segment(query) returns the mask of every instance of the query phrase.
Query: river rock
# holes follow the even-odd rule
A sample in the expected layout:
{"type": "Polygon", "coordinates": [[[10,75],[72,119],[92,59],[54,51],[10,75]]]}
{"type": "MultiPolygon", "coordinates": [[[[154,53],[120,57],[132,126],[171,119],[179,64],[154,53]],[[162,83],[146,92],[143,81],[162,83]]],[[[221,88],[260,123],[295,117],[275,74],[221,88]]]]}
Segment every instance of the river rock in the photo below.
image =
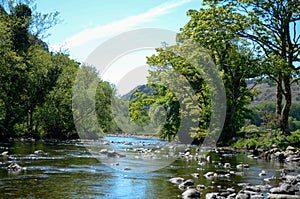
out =
{"type": "Polygon", "coordinates": [[[235,167],[238,169],[250,168],[249,167],[249,165],[247,164],[239,164],[235,167]]]}
{"type": "Polygon", "coordinates": [[[37,150],[33,152],[35,153],[33,154],[40,155],[45,155],[46,153],[42,150],[37,150]]]}
{"type": "Polygon", "coordinates": [[[266,175],[266,171],[264,170],[262,170],[259,174],[259,176],[265,176],[266,175]]]}
{"type": "Polygon", "coordinates": [[[237,194],[235,193],[230,194],[228,197],[227,195],[227,199],[235,199],[237,194]]]}
{"type": "Polygon", "coordinates": [[[107,151],[107,157],[112,158],[118,158],[125,157],[125,155],[121,154],[118,153],[112,150],[113,151],[107,151]]]}
{"type": "Polygon", "coordinates": [[[295,147],[289,146],[286,148],[286,151],[290,151],[295,152],[297,151],[295,147]]]}
{"type": "Polygon", "coordinates": [[[185,181],[180,184],[179,184],[178,188],[182,190],[188,189],[189,187],[193,187],[194,185],[194,180],[190,179],[189,179],[185,181]]]}
{"type": "Polygon", "coordinates": [[[198,190],[203,190],[207,188],[205,185],[197,185],[196,188],[198,190]]]}
{"type": "Polygon", "coordinates": [[[256,186],[247,186],[243,189],[245,190],[255,192],[260,192],[261,191],[260,187],[256,186]]]}
{"type": "Polygon", "coordinates": [[[209,178],[213,178],[218,176],[217,173],[213,172],[206,172],[208,173],[204,174],[204,177],[209,178]]]}
{"type": "Polygon", "coordinates": [[[193,176],[195,178],[199,178],[200,177],[199,173],[192,173],[191,176],[193,176]]]}
{"type": "Polygon", "coordinates": [[[182,198],[185,199],[196,198],[200,198],[201,195],[200,192],[194,189],[190,189],[186,190],[186,191],[182,193],[182,198]]]}
{"type": "Polygon", "coordinates": [[[268,197],[266,198],[271,199],[299,199],[300,197],[299,195],[294,195],[280,194],[268,194],[268,197]]]}
{"type": "Polygon", "coordinates": [[[236,195],[236,199],[250,199],[250,195],[245,193],[239,193],[236,195]]]}
{"type": "Polygon", "coordinates": [[[217,199],[218,197],[218,193],[207,193],[205,198],[208,199],[217,199]]]}
{"type": "Polygon", "coordinates": [[[179,184],[183,182],[184,180],[184,178],[180,177],[175,177],[168,180],[170,181],[170,182],[174,184],[179,184]]]}
{"type": "Polygon", "coordinates": [[[10,171],[14,171],[16,172],[24,170],[26,169],[23,167],[22,167],[16,163],[11,163],[11,164],[7,166],[7,170],[10,171]]]}
{"type": "Polygon", "coordinates": [[[270,193],[275,194],[295,194],[295,188],[291,185],[287,183],[283,183],[280,187],[275,187],[270,189],[270,193]]]}
{"type": "Polygon", "coordinates": [[[231,164],[229,163],[225,163],[224,166],[224,168],[230,168],[231,166],[231,164]]]}

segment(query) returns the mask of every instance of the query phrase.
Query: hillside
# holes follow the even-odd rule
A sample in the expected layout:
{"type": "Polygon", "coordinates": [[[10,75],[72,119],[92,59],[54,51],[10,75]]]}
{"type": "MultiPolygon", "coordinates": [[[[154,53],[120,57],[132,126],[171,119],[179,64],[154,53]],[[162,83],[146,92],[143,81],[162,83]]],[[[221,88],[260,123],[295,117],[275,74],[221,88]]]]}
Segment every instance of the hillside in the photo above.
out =
{"type": "MultiPolygon", "coordinates": [[[[255,89],[259,90],[261,92],[256,96],[254,97],[254,101],[250,104],[254,105],[265,102],[275,102],[276,100],[276,86],[271,86],[267,83],[262,83],[255,86],[255,89]]],[[[292,96],[293,102],[300,102],[300,87],[298,84],[294,84],[292,87],[292,96]]],[[[254,85],[249,85],[250,87],[254,85]]]]}

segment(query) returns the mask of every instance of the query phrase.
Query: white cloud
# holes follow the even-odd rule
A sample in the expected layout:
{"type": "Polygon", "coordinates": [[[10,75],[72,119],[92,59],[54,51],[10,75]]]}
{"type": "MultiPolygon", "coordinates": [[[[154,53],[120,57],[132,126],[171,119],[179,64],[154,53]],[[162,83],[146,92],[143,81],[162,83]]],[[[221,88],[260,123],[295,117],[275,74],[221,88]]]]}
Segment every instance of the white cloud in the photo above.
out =
{"type": "Polygon", "coordinates": [[[125,31],[136,27],[142,24],[153,21],[159,17],[168,13],[173,9],[187,3],[193,0],[178,0],[180,1],[173,2],[166,4],[161,5],[150,10],[145,13],[128,17],[128,18],[113,22],[109,24],[85,30],[71,37],[66,39],[61,43],[57,43],[51,46],[51,50],[58,51],[62,49],[72,49],[83,45],[93,40],[105,37],[125,31]]]}

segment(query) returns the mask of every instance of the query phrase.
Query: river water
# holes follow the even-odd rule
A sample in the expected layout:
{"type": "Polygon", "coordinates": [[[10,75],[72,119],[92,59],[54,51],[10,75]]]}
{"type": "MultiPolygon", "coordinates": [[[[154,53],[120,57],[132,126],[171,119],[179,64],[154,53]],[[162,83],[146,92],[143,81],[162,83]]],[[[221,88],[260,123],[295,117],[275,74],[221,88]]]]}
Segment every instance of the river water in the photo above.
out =
{"type": "Polygon", "coordinates": [[[202,191],[202,198],[205,198],[205,193],[217,191],[232,187],[237,190],[241,189],[241,183],[248,183],[256,185],[269,183],[274,186],[278,181],[265,182],[264,178],[279,177],[281,169],[288,169],[292,175],[300,173],[299,164],[284,164],[277,162],[268,162],[264,160],[249,158],[247,152],[216,151],[212,151],[207,154],[210,158],[209,162],[205,164],[199,165],[199,161],[194,160],[178,159],[170,161],[158,170],[150,172],[145,171],[137,173],[135,169],[151,167],[152,162],[148,162],[135,156],[131,156],[133,152],[125,149],[135,148],[138,142],[139,148],[145,148],[153,146],[159,148],[166,143],[153,139],[130,138],[114,137],[106,137],[109,143],[118,147],[126,157],[114,158],[116,163],[112,162],[111,167],[105,159],[95,153],[91,152],[94,148],[95,142],[46,143],[40,142],[19,142],[0,145],[0,154],[4,151],[9,151],[10,156],[0,156],[0,198],[60,198],[65,199],[70,198],[80,198],[143,199],[153,199],[180,198],[183,191],[179,189],[177,185],[172,184],[168,180],[173,177],[182,177],[185,179],[194,179],[196,185],[204,185],[206,188],[202,191]],[[203,175],[210,171],[214,171],[220,174],[233,173],[228,177],[220,177],[212,179],[206,179],[203,175]],[[9,172],[6,167],[14,162],[27,169],[19,172],[9,172]],[[249,169],[239,170],[235,166],[241,163],[249,164],[249,169]],[[43,150],[45,154],[34,155],[35,150],[43,150]],[[262,170],[266,170],[266,176],[262,177],[258,175],[262,170]],[[230,163],[231,167],[225,169],[222,165],[225,163],[230,163]],[[193,173],[199,173],[199,178],[195,178],[190,175],[193,173]],[[132,165],[132,158],[136,158],[135,162],[136,168],[132,165]],[[124,164],[128,163],[128,167],[124,164]]]}

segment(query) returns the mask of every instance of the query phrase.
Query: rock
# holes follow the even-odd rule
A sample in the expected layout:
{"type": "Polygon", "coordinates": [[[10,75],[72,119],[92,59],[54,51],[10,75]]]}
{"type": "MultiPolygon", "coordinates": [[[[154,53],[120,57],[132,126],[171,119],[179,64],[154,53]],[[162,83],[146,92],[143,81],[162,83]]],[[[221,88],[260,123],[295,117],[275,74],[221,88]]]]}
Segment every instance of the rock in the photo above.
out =
{"type": "Polygon", "coordinates": [[[251,195],[251,199],[264,199],[264,198],[263,194],[253,194],[255,195],[251,195]]]}
{"type": "Polygon", "coordinates": [[[197,185],[196,188],[198,190],[202,190],[206,189],[206,186],[204,185],[197,185]]]}
{"type": "Polygon", "coordinates": [[[249,167],[249,165],[247,164],[239,164],[235,167],[238,169],[250,168],[249,167]]]}
{"type": "Polygon", "coordinates": [[[266,198],[271,199],[299,199],[300,197],[299,195],[294,195],[280,194],[268,194],[268,197],[266,198]]]}
{"type": "Polygon", "coordinates": [[[270,193],[273,194],[293,194],[291,195],[295,194],[296,188],[290,184],[286,183],[284,183],[279,186],[281,187],[275,187],[270,189],[270,193]]]}
{"type": "Polygon", "coordinates": [[[22,167],[16,163],[11,163],[11,164],[7,166],[7,170],[10,171],[17,171],[15,172],[19,171],[24,170],[26,169],[22,167]]]}
{"type": "Polygon", "coordinates": [[[244,193],[240,193],[236,195],[236,199],[250,199],[250,195],[244,193]]]}
{"type": "Polygon", "coordinates": [[[107,141],[105,141],[104,140],[103,145],[109,145],[111,144],[107,141]]]}
{"type": "Polygon", "coordinates": [[[295,152],[297,151],[295,147],[289,146],[286,148],[286,151],[290,151],[295,152]]]}
{"type": "Polygon", "coordinates": [[[33,152],[35,153],[34,154],[38,155],[42,155],[47,154],[42,150],[37,150],[33,152]]]}
{"type": "Polygon", "coordinates": [[[230,168],[231,166],[231,164],[229,163],[225,163],[224,166],[224,168],[230,168]]]}
{"type": "Polygon", "coordinates": [[[260,192],[261,190],[259,187],[255,186],[247,186],[243,189],[246,190],[254,192],[260,192]]]}
{"type": "Polygon", "coordinates": [[[179,184],[178,188],[182,190],[188,189],[189,187],[193,187],[194,185],[194,180],[190,179],[189,179],[185,181],[180,184],[179,184]]]}
{"type": "Polygon", "coordinates": [[[218,195],[218,193],[207,193],[205,198],[208,199],[217,199],[218,195]]]}
{"type": "Polygon", "coordinates": [[[107,151],[107,157],[112,158],[116,158],[125,157],[125,155],[117,153],[118,152],[112,151],[107,151]]]}
{"type": "Polygon", "coordinates": [[[225,190],[231,193],[234,193],[235,191],[235,189],[233,188],[228,188],[225,190]]]}
{"type": "Polygon", "coordinates": [[[127,171],[131,170],[131,168],[127,167],[122,170],[127,171]]]}
{"type": "Polygon", "coordinates": [[[193,176],[195,178],[199,178],[200,177],[199,173],[192,173],[191,176],[193,176]]]}
{"type": "Polygon", "coordinates": [[[101,149],[100,152],[100,154],[107,154],[108,152],[108,150],[106,149],[101,149]]]}
{"type": "Polygon", "coordinates": [[[169,183],[170,182],[174,184],[179,184],[183,182],[184,180],[184,178],[180,177],[176,177],[169,179],[169,183]]]}
{"type": "Polygon", "coordinates": [[[7,151],[5,151],[0,154],[3,156],[8,156],[9,152],[7,151]]]}
{"type": "Polygon", "coordinates": [[[194,189],[189,189],[187,190],[183,193],[182,194],[183,199],[198,198],[200,198],[201,195],[200,192],[194,189]]]}
{"type": "Polygon", "coordinates": [[[227,195],[227,199],[235,199],[236,197],[236,193],[233,193],[228,196],[227,195]]]}
{"type": "Polygon", "coordinates": [[[227,191],[226,192],[222,192],[220,193],[220,197],[216,197],[218,198],[222,197],[226,198],[227,197],[231,194],[233,193],[227,191]]]}
{"type": "Polygon", "coordinates": [[[208,178],[212,178],[217,177],[217,173],[213,172],[206,172],[208,173],[204,174],[204,177],[208,178]]]}
{"type": "Polygon", "coordinates": [[[266,175],[266,171],[264,170],[262,170],[259,174],[259,176],[265,176],[266,175]]]}

